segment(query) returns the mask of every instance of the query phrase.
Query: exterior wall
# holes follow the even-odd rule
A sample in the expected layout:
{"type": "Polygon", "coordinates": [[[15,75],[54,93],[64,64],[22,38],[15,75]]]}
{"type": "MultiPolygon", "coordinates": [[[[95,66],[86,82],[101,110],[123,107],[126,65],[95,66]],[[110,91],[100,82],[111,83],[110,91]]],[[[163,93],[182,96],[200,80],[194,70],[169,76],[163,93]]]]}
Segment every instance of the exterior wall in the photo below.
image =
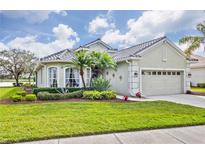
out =
{"type": "Polygon", "coordinates": [[[141,70],[146,69],[150,69],[155,70],[153,69],[168,70],[182,70],[185,74],[183,75],[184,79],[183,77],[184,92],[186,92],[186,90],[190,90],[190,79],[188,76],[188,75],[190,72],[190,65],[182,54],[181,56],[176,49],[167,43],[163,43],[143,53],[142,54],[142,58],[139,60],[134,60],[132,63],[132,65],[136,67],[136,73],[140,76],[133,80],[139,80],[134,82],[136,88],[133,88],[133,93],[135,93],[139,91],[141,91],[142,85],[141,86],[142,79],[141,74],[141,70]]]}
{"type": "MultiPolygon", "coordinates": [[[[63,63],[47,63],[49,64],[44,64],[44,66],[40,69],[37,71],[37,86],[40,87],[49,87],[48,82],[48,69],[51,67],[57,67],[57,77],[58,87],[65,87],[65,69],[69,67],[71,67],[75,68],[76,67],[71,64],[63,63]],[[41,81],[42,79],[42,83],[41,81]]],[[[80,87],[83,87],[82,81],[80,77],[80,87]]],[[[84,77],[85,79],[86,82],[86,70],[84,71],[85,75],[84,77]]]]}
{"type": "Polygon", "coordinates": [[[89,49],[92,51],[107,51],[107,48],[99,43],[96,43],[91,45],[90,44],[89,49]]]}
{"type": "Polygon", "coordinates": [[[110,70],[110,69],[105,71],[104,74],[105,78],[110,81],[111,87],[110,89],[115,91],[119,94],[125,95],[129,95],[128,84],[128,64],[125,62],[121,63],[118,63],[117,70],[110,70]]]}
{"type": "Polygon", "coordinates": [[[205,83],[205,67],[201,68],[191,68],[191,83],[193,86],[197,86],[197,83],[205,83]]]}

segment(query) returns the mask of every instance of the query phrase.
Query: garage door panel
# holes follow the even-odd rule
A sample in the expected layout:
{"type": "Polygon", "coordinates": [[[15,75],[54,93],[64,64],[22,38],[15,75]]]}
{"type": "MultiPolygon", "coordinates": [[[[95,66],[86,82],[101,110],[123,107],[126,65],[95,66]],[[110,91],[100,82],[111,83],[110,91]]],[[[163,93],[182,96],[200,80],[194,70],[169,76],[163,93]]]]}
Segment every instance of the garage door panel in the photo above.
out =
{"type": "Polygon", "coordinates": [[[157,75],[159,74],[154,72],[160,72],[158,71],[143,71],[142,74],[142,92],[145,96],[154,95],[165,95],[174,94],[178,94],[183,92],[183,73],[178,71],[175,71],[172,74],[173,71],[166,71],[166,73],[164,76],[163,73],[165,71],[160,71],[161,73],[161,75],[157,75]],[[177,73],[178,72],[178,75],[177,73]]]}

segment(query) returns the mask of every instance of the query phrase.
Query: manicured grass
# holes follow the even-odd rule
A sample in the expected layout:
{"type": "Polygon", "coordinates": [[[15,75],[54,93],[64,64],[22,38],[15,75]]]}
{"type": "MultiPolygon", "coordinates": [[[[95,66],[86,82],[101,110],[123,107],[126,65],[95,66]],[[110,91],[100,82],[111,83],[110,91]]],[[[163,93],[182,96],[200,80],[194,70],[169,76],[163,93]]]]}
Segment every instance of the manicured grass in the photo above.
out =
{"type": "Polygon", "coordinates": [[[83,135],[104,133],[122,131],[127,131],[145,129],[179,126],[202,124],[205,124],[205,109],[190,106],[182,105],[164,101],[157,101],[153,102],[127,103],[89,102],[80,102],[72,103],[66,102],[34,104],[22,104],[4,105],[0,105],[0,143],[7,143],[32,140],[53,138],[58,137],[63,137],[83,135]]]}
{"type": "Polygon", "coordinates": [[[191,91],[196,92],[198,92],[205,93],[205,88],[193,87],[192,86],[191,91]]]}
{"type": "Polygon", "coordinates": [[[0,100],[5,99],[11,98],[9,97],[13,95],[16,93],[16,92],[21,90],[21,88],[19,87],[0,87],[0,100]]]}

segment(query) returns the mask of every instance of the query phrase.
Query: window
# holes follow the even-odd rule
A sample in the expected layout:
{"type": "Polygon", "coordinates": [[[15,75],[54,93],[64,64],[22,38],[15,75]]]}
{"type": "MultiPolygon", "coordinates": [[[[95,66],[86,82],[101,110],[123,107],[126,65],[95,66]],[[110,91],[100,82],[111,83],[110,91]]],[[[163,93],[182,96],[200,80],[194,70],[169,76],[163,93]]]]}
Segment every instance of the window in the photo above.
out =
{"type": "Polygon", "coordinates": [[[161,72],[157,72],[158,75],[161,75],[161,72]]]}
{"type": "Polygon", "coordinates": [[[173,72],[172,71],[172,75],[175,75],[177,73],[173,72]]]}
{"type": "Polygon", "coordinates": [[[180,72],[177,72],[177,75],[180,75],[180,72]]]}
{"type": "Polygon", "coordinates": [[[57,68],[55,67],[50,67],[48,70],[48,74],[49,80],[48,78],[49,86],[50,87],[58,87],[57,78],[57,68]]]}
{"type": "Polygon", "coordinates": [[[115,75],[115,74],[113,73],[112,75],[114,79],[115,75]]]}
{"type": "Polygon", "coordinates": [[[89,87],[90,86],[91,74],[91,70],[92,69],[88,68],[86,70],[86,86],[89,87]]]}
{"type": "Polygon", "coordinates": [[[142,71],[142,75],[145,75],[145,73],[146,72],[142,71]]]}
{"type": "Polygon", "coordinates": [[[109,75],[109,72],[107,70],[106,75],[109,75]]]}
{"type": "Polygon", "coordinates": [[[148,72],[148,75],[151,75],[151,72],[148,72]]]}
{"type": "Polygon", "coordinates": [[[163,72],[163,75],[166,75],[166,72],[163,72]]]}
{"type": "Polygon", "coordinates": [[[152,75],[156,75],[156,74],[155,70],[153,73],[152,71],[152,75]]]}
{"type": "Polygon", "coordinates": [[[167,72],[169,76],[170,74],[171,76],[171,72],[167,72]]]}
{"type": "Polygon", "coordinates": [[[67,68],[65,71],[65,86],[68,87],[79,87],[80,80],[79,79],[79,70],[75,68],[67,68]]]}

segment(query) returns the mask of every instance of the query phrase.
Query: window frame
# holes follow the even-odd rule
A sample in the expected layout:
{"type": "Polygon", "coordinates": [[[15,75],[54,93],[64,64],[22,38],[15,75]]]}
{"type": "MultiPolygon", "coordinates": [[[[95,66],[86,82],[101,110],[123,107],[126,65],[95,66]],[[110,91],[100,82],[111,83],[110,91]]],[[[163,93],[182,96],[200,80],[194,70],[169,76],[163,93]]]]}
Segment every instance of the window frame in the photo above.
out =
{"type": "Polygon", "coordinates": [[[50,78],[50,73],[49,75],[50,72],[48,71],[52,68],[56,68],[56,75],[57,87],[59,87],[59,68],[56,66],[49,66],[47,69],[47,87],[51,87],[50,80],[53,78],[50,78]]]}
{"type": "MultiPolygon", "coordinates": [[[[75,67],[68,67],[64,68],[64,87],[67,88],[80,88],[81,86],[81,82],[79,69],[78,69],[75,67]],[[75,77],[76,78],[69,78],[71,77],[67,78],[66,75],[66,73],[67,69],[74,69],[78,71],[77,75],[77,79],[76,76],[75,74],[75,77]],[[78,86],[76,87],[77,86],[73,86],[73,82],[71,86],[67,86],[66,87],[67,83],[66,81],[71,79],[72,80],[77,80],[78,86]]],[[[72,73],[74,74],[76,73],[72,73]]]]}

